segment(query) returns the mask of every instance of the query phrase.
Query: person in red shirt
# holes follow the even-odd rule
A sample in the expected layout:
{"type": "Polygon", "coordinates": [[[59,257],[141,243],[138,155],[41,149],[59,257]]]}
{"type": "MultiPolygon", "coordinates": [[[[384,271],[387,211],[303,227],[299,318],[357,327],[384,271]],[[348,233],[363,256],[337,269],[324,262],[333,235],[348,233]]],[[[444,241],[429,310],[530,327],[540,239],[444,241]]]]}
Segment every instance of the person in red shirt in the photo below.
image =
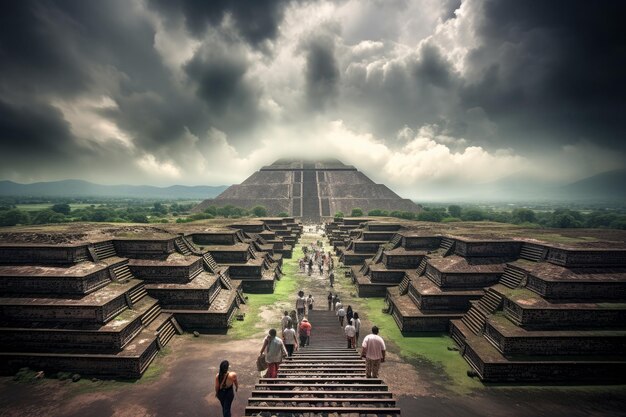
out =
{"type": "Polygon", "coordinates": [[[305,317],[300,324],[299,328],[300,346],[308,346],[310,342],[310,338],[312,326],[311,325],[305,317]]]}

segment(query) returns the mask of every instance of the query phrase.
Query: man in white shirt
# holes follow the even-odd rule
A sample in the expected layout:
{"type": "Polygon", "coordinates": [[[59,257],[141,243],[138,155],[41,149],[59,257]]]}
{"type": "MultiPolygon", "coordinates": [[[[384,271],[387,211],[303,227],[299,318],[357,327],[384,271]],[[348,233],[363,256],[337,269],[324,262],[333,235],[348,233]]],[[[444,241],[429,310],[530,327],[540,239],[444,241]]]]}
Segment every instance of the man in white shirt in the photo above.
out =
{"type": "Polygon", "coordinates": [[[296,309],[298,318],[298,322],[301,321],[305,314],[306,299],[304,296],[304,292],[299,290],[298,295],[298,296],[296,300],[296,309]]]}
{"type": "Polygon", "coordinates": [[[342,308],[344,307],[340,307],[337,311],[336,314],[338,318],[340,326],[343,327],[344,319],[346,315],[346,311],[342,308]]]}
{"type": "Polygon", "coordinates": [[[346,336],[347,342],[347,347],[348,349],[356,347],[355,343],[356,330],[355,326],[351,323],[349,323],[344,327],[344,332],[346,336]]]}
{"type": "Polygon", "coordinates": [[[377,326],[372,326],[372,333],[363,339],[361,357],[366,359],[366,378],[377,378],[378,376],[380,364],[385,361],[385,354],[386,348],[384,340],[379,335],[378,337],[379,330],[377,326]]]}

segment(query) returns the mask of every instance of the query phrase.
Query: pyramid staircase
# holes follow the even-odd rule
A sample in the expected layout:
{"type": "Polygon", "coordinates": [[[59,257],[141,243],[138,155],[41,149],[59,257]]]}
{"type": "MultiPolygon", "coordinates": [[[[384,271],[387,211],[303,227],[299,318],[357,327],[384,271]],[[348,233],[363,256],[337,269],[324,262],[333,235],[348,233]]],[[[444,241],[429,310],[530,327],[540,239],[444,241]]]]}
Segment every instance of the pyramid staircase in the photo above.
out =
{"type": "Polygon", "coordinates": [[[455,245],[455,240],[450,238],[444,237],[441,241],[440,247],[443,251],[443,256],[445,257],[450,255],[454,253],[455,245]]]}
{"type": "Polygon", "coordinates": [[[470,301],[472,306],[461,320],[474,334],[481,335],[484,331],[487,316],[491,315],[501,308],[503,301],[503,297],[496,291],[492,288],[489,288],[483,297],[476,301],[470,301]]]}
{"type": "Polygon", "coordinates": [[[333,413],[342,414],[389,416],[399,416],[401,412],[386,384],[380,378],[365,378],[365,362],[354,348],[347,349],[345,337],[333,311],[314,310],[310,312],[309,319],[313,326],[310,346],[303,347],[281,365],[277,378],[261,378],[252,391],[245,412],[245,416],[264,415],[312,415],[333,413]]]}
{"type": "Polygon", "coordinates": [[[93,253],[97,259],[94,259],[95,262],[111,257],[116,256],[116,251],[113,242],[109,240],[110,241],[98,242],[93,245],[93,253]]]}
{"type": "Polygon", "coordinates": [[[507,265],[501,278],[500,279],[499,283],[511,289],[518,288],[522,282],[525,276],[525,272],[507,265]]]}

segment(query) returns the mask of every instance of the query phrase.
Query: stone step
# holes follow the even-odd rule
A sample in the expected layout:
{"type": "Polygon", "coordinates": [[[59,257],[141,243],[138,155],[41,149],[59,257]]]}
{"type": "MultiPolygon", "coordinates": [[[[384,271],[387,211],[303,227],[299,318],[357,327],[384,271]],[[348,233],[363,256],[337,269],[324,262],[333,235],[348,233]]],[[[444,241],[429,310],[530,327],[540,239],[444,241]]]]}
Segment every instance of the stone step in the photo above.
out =
{"type": "Polygon", "coordinates": [[[393,394],[387,391],[365,390],[348,390],[350,389],[342,390],[287,390],[283,389],[271,390],[255,390],[257,389],[251,391],[251,397],[258,397],[270,395],[273,397],[293,397],[297,398],[297,396],[314,396],[321,395],[327,398],[357,398],[360,396],[367,396],[375,398],[391,398],[393,394]]]}
{"type": "Polygon", "coordinates": [[[290,413],[344,413],[367,414],[376,414],[377,416],[400,415],[400,408],[390,407],[361,407],[357,406],[343,407],[339,406],[335,407],[308,407],[304,406],[298,407],[291,407],[279,406],[275,407],[263,406],[248,406],[246,409],[246,416],[258,415],[258,413],[270,413],[267,415],[290,413]]]}
{"type": "Polygon", "coordinates": [[[517,288],[523,280],[525,273],[517,269],[507,266],[505,269],[503,274],[500,279],[499,283],[509,288],[517,288]]]}
{"type": "Polygon", "coordinates": [[[144,297],[148,295],[144,284],[142,282],[142,284],[132,289],[128,294],[132,304],[136,303],[144,297]]]}
{"type": "Polygon", "coordinates": [[[418,276],[419,276],[423,275],[426,270],[427,265],[427,261],[428,262],[426,257],[424,257],[421,261],[416,271],[417,275],[418,276]]]}
{"type": "Polygon", "coordinates": [[[106,241],[104,242],[100,242],[93,245],[93,249],[95,253],[99,260],[102,260],[111,257],[116,256],[116,251],[114,245],[112,241],[106,241]]]}
{"type": "Polygon", "coordinates": [[[158,302],[155,302],[152,307],[143,314],[141,319],[144,326],[148,326],[151,323],[158,317],[161,312],[161,308],[158,302]]]}
{"type": "Polygon", "coordinates": [[[535,262],[542,260],[545,256],[545,250],[542,246],[537,246],[525,243],[522,246],[520,253],[520,258],[535,262]]]}
{"type": "Polygon", "coordinates": [[[111,268],[112,271],[115,276],[116,280],[120,282],[124,282],[134,278],[134,277],[127,263],[123,263],[125,264],[115,266],[111,268]]]}

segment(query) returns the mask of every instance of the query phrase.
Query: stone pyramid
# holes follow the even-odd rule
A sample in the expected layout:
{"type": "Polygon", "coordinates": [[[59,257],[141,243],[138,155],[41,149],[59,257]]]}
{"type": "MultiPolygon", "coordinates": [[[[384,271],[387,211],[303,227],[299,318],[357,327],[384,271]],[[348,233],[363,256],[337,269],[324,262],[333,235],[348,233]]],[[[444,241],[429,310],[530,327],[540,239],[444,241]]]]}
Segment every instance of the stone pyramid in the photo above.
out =
{"type": "Polygon", "coordinates": [[[365,212],[375,209],[418,212],[421,208],[409,199],[403,199],[383,184],[377,184],[355,168],[335,159],[319,160],[280,159],[270,165],[263,167],[240,184],[231,186],[216,198],[203,201],[193,211],[199,212],[210,206],[222,207],[228,205],[249,208],[259,205],[264,206],[270,215],[276,215],[281,212],[310,221],[318,221],[326,217],[330,217],[339,211],[349,214],[353,208],[361,208],[365,212]]]}

